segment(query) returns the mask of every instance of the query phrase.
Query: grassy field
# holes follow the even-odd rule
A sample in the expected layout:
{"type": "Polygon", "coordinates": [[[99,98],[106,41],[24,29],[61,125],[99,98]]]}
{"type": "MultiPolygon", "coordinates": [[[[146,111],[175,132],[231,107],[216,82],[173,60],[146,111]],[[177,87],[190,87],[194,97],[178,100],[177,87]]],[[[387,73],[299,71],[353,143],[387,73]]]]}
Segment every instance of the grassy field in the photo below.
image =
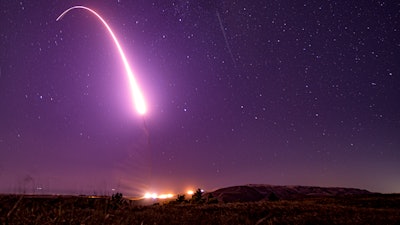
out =
{"type": "Polygon", "coordinates": [[[76,197],[72,196],[34,197],[18,195],[0,195],[0,224],[144,224],[265,224],[400,224],[400,195],[381,195],[334,197],[316,197],[296,200],[266,201],[247,203],[226,203],[213,204],[165,203],[143,206],[134,201],[124,200],[120,201],[106,197],[100,198],[76,197]]]}

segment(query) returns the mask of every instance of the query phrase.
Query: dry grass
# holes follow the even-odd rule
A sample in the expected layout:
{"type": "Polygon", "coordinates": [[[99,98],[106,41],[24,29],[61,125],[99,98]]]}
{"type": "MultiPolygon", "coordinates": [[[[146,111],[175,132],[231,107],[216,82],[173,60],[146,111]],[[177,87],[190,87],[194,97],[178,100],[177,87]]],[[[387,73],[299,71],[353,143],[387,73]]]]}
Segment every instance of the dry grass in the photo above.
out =
{"type": "Polygon", "coordinates": [[[115,204],[110,198],[102,198],[92,199],[84,197],[60,197],[33,198],[10,195],[2,195],[0,199],[0,224],[144,224],[256,224],[400,224],[400,195],[384,195],[341,197],[324,197],[285,201],[270,202],[266,201],[249,203],[205,204],[166,204],[147,206],[142,206],[130,201],[115,204]]]}

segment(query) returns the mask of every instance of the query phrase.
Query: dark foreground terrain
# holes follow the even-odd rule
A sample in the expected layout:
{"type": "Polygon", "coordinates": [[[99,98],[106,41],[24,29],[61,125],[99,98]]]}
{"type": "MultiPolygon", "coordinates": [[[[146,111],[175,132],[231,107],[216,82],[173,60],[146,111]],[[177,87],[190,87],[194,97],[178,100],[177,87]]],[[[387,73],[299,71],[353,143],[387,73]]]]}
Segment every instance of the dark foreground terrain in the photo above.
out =
{"type": "Polygon", "coordinates": [[[0,224],[7,224],[287,224],[400,224],[400,195],[390,195],[374,194],[372,195],[359,195],[330,197],[311,197],[299,199],[271,201],[266,200],[255,202],[229,203],[178,203],[174,201],[146,206],[140,205],[136,202],[122,199],[112,199],[107,197],[95,198],[72,196],[42,196],[0,195],[0,224]]]}

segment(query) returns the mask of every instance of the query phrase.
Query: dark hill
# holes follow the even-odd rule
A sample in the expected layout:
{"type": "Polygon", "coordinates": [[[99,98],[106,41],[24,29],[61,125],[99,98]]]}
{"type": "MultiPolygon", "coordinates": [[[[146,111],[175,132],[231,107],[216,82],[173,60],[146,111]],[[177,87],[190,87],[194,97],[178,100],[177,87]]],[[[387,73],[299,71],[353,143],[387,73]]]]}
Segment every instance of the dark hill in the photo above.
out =
{"type": "Polygon", "coordinates": [[[352,188],[330,187],[301,186],[280,186],[257,184],[248,184],[250,185],[236,186],[222,188],[212,192],[206,193],[205,196],[206,197],[211,194],[221,202],[251,202],[263,200],[268,200],[271,195],[275,195],[279,199],[283,200],[304,198],[312,196],[328,196],[335,197],[333,196],[356,195],[365,195],[374,194],[368,191],[360,189],[352,188]]]}

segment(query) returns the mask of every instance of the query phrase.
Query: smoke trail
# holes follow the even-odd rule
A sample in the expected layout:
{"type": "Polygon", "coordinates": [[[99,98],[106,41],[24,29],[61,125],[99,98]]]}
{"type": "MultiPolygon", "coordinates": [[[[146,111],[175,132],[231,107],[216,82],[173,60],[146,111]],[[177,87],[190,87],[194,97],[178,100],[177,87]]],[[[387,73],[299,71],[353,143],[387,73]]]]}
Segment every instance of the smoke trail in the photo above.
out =
{"type": "Polygon", "coordinates": [[[231,49],[228,41],[227,38],[224,27],[223,26],[221,18],[219,13],[217,9],[216,11],[216,14],[219,22],[220,28],[224,37],[225,43],[231,58],[234,65],[236,68],[236,62],[233,56],[232,51],[231,49]]]}

